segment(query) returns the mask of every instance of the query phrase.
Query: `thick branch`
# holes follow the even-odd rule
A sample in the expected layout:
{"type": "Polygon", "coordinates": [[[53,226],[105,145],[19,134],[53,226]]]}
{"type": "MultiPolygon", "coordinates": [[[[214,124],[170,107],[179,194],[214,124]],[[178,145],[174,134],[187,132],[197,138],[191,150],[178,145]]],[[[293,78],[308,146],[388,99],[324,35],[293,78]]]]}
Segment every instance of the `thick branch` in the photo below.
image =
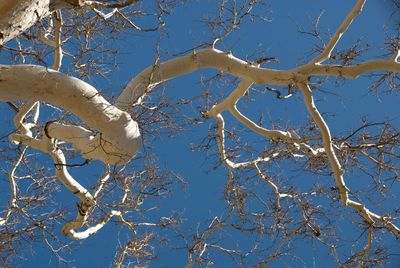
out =
{"type": "Polygon", "coordinates": [[[137,123],[133,121],[129,114],[120,110],[108,102],[90,85],[80,80],[46,68],[32,65],[22,65],[10,66],[0,65],[0,99],[4,101],[20,100],[43,101],[57,105],[76,115],[90,126],[101,132],[94,135],[88,135],[87,131],[73,127],[67,127],[64,125],[51,124],[48,126],[49,134],[52,138],[64,138],[69,137],[70,140],[75,139],[78,149],[81,149],[85,158],[99,160],[111,164],[124,163],[132,158],[138,151],[141,143],[139,129],[137,123]],[[79,137],[83,139],[78,143],[79,137]],[[79,132],[79,136],[73,136],[79,132]],[[85,135],[80,135],[84,132],[85,135]]]}
{"type": "Polygon", "coordinates": [[[32,26],[38,21],[46,17],[50,14],[49,5],[51,0],[43,0],[39,1],[35,0],[4,0],[0,2],[0,46],[5,44],[10,40],[18,36],[24,32],[32,26]]]}
{"type": "Polygon", "coordinates": [[[115,103],[116,106],[124,110],[129,110],[130,106],[141,102],[143,97],[153,88],[160,83],[173,78],[179,76],[193,72],[202,68],[214,68],[224,72],[227,72],[239,77],[247,78],[257,84],[274,83],[272,84],[285,85],[290,84],[292,73],[288,71],[281,71],[269,69],[264,69],[235,57],[230,53],[224,52],[211,47],[189,55],[178,57],[168,61],[159,64],[155,66],[150,66],[133,78],[127,85],[115,103]]]}
{"type": "Polygon", "coordinates": [[[157,85],[172,78],[190,73],[203,68],[214,68],[222,72],[226,72],[259,85],[265,84],[284,85],[295,84],[295,80],[296,74],[307,74],[307,76],[318,76],[322,75],[335,76],[349,78],[355,78],[364,73],[375,71],[400,72],[400,64],[392,60],[373,60],[350,66],[328,65],[321,65],[311,62],[293,69],[287,70],[280,70],[261,68],[257,65],[252,64],[235,57],[230,53],[225,52],[212,48],[207,48],[200,51],[196,51],[189,55],[175,58],[170,60],[147,68],[133,78],[127,85],[116,101],[115,106],[126,111],[130,110],[131,106],[142,102],[143,98],[157,85]]]}

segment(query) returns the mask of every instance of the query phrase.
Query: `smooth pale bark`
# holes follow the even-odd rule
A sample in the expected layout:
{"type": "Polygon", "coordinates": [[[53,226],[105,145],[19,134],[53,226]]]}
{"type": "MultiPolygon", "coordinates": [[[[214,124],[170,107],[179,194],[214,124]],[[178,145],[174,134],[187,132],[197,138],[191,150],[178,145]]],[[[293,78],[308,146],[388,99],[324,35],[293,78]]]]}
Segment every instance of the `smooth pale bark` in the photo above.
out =
{"type": "Polygon", "coordinates": [[[138,126],[129,114],[115,107],[102,97],[95,88],[79,79],[39,66],[31,65],[0,65],[0,100],[5,101],[19,100],[48,102],[63,108],[77,116],[99,132],[93,133],[81,127],[64,125],[55,123],[49,124],[46,128],[47,133],[50,137],[71,142],[75,148],[81,150],[82,156],[88,159],[100,160],[110,164],[122,164],[133,158],[141,146],[141,140],[138,126]]]}
{"type": "Polygon", "coordinates": [[[173,78],[187,74],[203,68],[213,68],[223,72],[230,73],[238,77],[247,78],[257,84],[264,84],[268,83],[284,85],[289,84],[293,76],[291,72],[260,68],[255,64],[250,63],[233,56],[230,52],[225,52],[211,47],[198,51],[194,51],[192,54],[175,58],[157,65],[148,67],[132,79],[123,90],[115,104],[118,107],[124,110],[129,110],[130,106],[141,102],[143,96],[158,84],[173,78]]]}
{"type": "Polygon", "coordinates": [[[255,85],[271,84],[276,85],[285,85],[296,84],[299,76],[309,77],[312,76],[333,76],[349,78],[353,79],[364,73],[376,71],[400,72],[400,63],[393,60],[373,60],[350,66],[332,65],[323,65],[311,62],[293,69],[285,70],[281,70],[261,68],[256,64],[244,61],[236,57],[231,53],[224,52],[211,47],[199,51],[195,51],[191,54],[169,60],[147,68],[133,78],[123,90],[121,94],[116,101],[115,105],[124,110],[129,111],[133,105],[140,103],[145,95],[149,93],[154,87],[161,83],[170,79],[190,73],[203,68],[213,68],[253,82],[255,85]]]}
{"type": "Polygon", "coordinates": [[[37,22],[49,15],[51,13],[49,9],[50,0],[0,0],[0,45],[4,45],[6,43],[10,40],[18,36],[23,33],[37,22]]]}
{"type": "MultiPolygon", "coordinates": [[[[134,105],[140,104],[145,96],[158,84],[170,79],[204,68],[214,68],[241,78],[242,82],[234,92],[222,102],[216,105],[206,114],[215,118],[218,126],[218,145],[222,160],[229,169],[253,166],[261,178],[271,186],[279,203],[279,198],[292,196],[280,193],[276,185],[260,172],[256,164],[277,157],[279,152],[271,156],[240,163],[235,163],[229,159],[225,151],[224,138],[224,123],[221,111],[228,111],[240,122],[253,131],[271,139],[278,138],[288,144],[292,144],[293,152],[307,148],[312,154],[325,153],[328,157],[343,204],[356,210],[371,226],[377,221],[382,223],[391,231],[400,237],[400,229],[392,223],[390,218],[373,213],[361,203],[351,200],[349,195],[350,191],[345,184],[344,172],[336,155],[329,128],[315,105],[312,92],[307,83],[310,76],[333,76],[353,79],[364,73],[375,71],[400,72],[399,51],[390,59],[365,61],[357,65],[347,66],[323,64],[330,56],[333,50],[354,19],[362,10],[365,0],[358,0],[351,12],[347,16],[320,55],[308,63],[290,70],[277,70],[262,68],[257,64],[241,60],[230,53],[224,52],[211,47],[149,67],[140,73],[131,80],[113,105],[108,102],[91,86],[80,80],[40,66],[26,65],[14,66],[0,65],[0,101],[27,100],[26,112],[33,108],[35,101],[44,101],[57,105],[74,114],[87,123],[91,129],[87,129],[82,126],[68,125],[55,122],[46,124],[42,141],[32,136],[31,125],[22,121],[27,113],[21,113],[21,117],[16,116],[17,133],[10,135],[12,140],[48,153],[53,158],[56,168],[56,174],[70,190],[79,196],[83,203],[80,207],[83,213],[65,226],[64,233],[80,240],[96,232],[106,224],[112,216],[122,216],[121,211],[111,211],[97,224],[81,232],[75,232],[86,223],[87,213],[95,206],[95,200],[92,195],[68,174],[65,158],[53,138],[72,143],[73,147],[81,151],[83,157],[102,161],[107,164],[124,164],[135,156],[141,145],[138,125],[126,111],[130,112],[134,105]],[[297,85],[304,96],[305,104],[314,122],[320,130],[324,148],[314,149],[297,138],[293,138],[290,132],[268,129],[257,125],[238,110],[236,104],[252,83],[259,85],[265,84],[284,85],[297,85]]],[[[50,14],[50,1],[53,9],[55,1],[47,0],[1,0],[0,7],[0,46],[24,32],[35,23],[50,14]]]]}

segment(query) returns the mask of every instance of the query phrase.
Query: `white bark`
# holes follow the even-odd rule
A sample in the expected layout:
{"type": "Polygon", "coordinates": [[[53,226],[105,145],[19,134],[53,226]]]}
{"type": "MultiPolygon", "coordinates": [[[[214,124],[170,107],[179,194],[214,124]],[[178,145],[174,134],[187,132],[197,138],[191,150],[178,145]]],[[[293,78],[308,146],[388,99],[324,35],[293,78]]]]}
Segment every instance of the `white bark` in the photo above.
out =
{"type": "Polygon", "coordinates": [[[123,110],[128,111],[135,105],[141,103],[145,95],[151,91],[156,86],[161,83],[170,79],[190,73],[203,68],[213,68],[250,81],[257,85],[269,84],[278,85],[288,85],[296,83],[296,77],[300,75],[311,76],[334,76],[354,79],[363,73],[375,71],[400,72],[400,64],[392,59],[384,60],[373,60],[350,66],[334,65],[322,65],[318,63],[311,62],[295,68],[287,70],[280,70],[261,68],[257,65],[242,60],[229,53],[211,47],[202,50],[193,52],[193,54],[175,58],[165,62],[147,68],[133,78],[127,85],[116,101],[115,105],[123,110]]]}
{"type": "Polygon", "coordinates": [[[129,110],[131,105],[139,104],[147,93],[157,85],[172,78],[190,73],[203,68],[212,68],[217,69],[223,72],[227,72],[239,77],[247,78],[257,84],[264,84],[269,83],[283,85],[291,84],[292,74],[287,71],[281,71],[277,70],[260,68],[256,65],[247,62],[235,57],[229,52],[225,52],[212,48],[209,48],[198,51],[194,51],[193,54],[175,58],[157,65],[148,67],[132,79],[123,90],[123,91],[116,101],[115,105],[125,110],[129,110]]]}
{"type": "Polygon", "coordinates": [[[351,24],[355,17],[361,13],[364,4],[365,4],[366,0],[358,0],[356,4],[343,21],[341,25],[337,30],[334,35],[330,40],[328,44],[325,47],[321,54],[316,57],[313,61],[310,62],[315,63],[317,63],[318,64],[330,58],[332,52],[338,42],[343,34],[345,33],[351,24]]]}
{"type": "Polygon", "coordinates": [[[134,157],[141,145],[140,135],[138,126],[128,113],[120,110],[104,99],[95,88],[80,80],[43,67],[31,65],[18,65],[12,66],[0,65],[0,100],[5,101],[21,100],[49,102],[63,108],[77,116],[99,132],[90,131],[78,126],[71,126],[54,123],[49,124],[46,129],[49,137],[71,142],[76,149],[81,150],[82,156],[88,159],[99,160],[109,164],[121,164],[125,163],[134,157]]]}
{"type": "MultiPolygon", "coordinates": [[[[83,239],[98,231],[114,216],[123,216],[123,211],[110,211],[97,224],[79,232],[86,222],[88,216],[95,206],[95,198],[98,192],[93,196],[68,173],[65,156],[57,146],[56,139],[71,143],[75,149],[80,150],[83,157],[90,160],[99,160],[107,164],[124,164],[135,156],[142,144],[138,125],[128,113],[134,105],[140,104],[145,96],[157,85],[167,80],[204,68],[213,68],[240,77],[242,81],[230,96],[210,109],[205,115],[215,118],[218,128],[218,146],[222,161],[230,169],[249,167],[254,168],[261,179],[271,186],[279,203],[279,199],[284,197],[295,198],[291,195],[280,193],[277,185],[262,174],[257,164],[278,157],[281,152],[277,152],[269,156],[245,162],[235,163],[229,159],[225,149],[224,138],[224,121],[221,113],[227,111],[248,128],[266,138],[285,142],[293,155],[302,150],[312,154],[325,153],[328,158],[342,203],[358,212],[371,225],[378,221],[400,237],[400,229],[388,218],[372,212],[361,203],[352,200],[350,192],[345,183],[344,172],[336,155],[329,128],[315,105],[312,92],[307,83],[309,76],[335,76],[355,79],[363,73],[375,71],[400,72],[399,51],[390,59],[365,61],[357,65],[347,66],[320,64],[329,59],[334,48],[353,20],[361,11],[365,0],[358,0],[352,11],[348,15],[320,55],[306,64],[290,70],[277,70],[261,68],[256,64],[250,63],[233,56],[230,52],[226,53],[211,47],[149,67],[133,78],[124,89],[113,106],[99,94],[97,90],[83,81],[44,67],[32,65],[0,65],[0,100],[5,101],[23,100],[28,102],[13,119],[18,131],[9,136],[11,140],[42,151],[50,155],[55,163],[56,175],[82,202],[77,218],[65,225],[63,232],[76,239],[83,239]],[[294,138],[290,131],[271,130],[256,124],[238,110],[236,104],[252,84],[297,85],[304,96],[304,102],[313,120],[320,130],[321,137],[294,138]],[[49,102],[74,114],[86,123],[89,127],[52,122],[45,125],[42,137],[33,137],[32,128],[36,126],[36,122],[31,124],[24,122],[25,115],[33,108],[39,109],[37,101],[49,102]],[[323,148],[313,149],[306,141],[322,138],[323,148]]],[[[23,0],[7,1],[3,0],[0,4],[0,45],[19,35],[38,21],[50,14],[49,8],[50,0],[23,0]]],[[[62,54],[60,34],[62,23],[57,26],[56,40],[53,46],[57,56],[53,67],[59,69],[62,54]]],[[[9,211],[4,218],[0,218],[0,225],[5,222],[15,204],[15,183],[11,179],[12,197],[9,211]]],[[[276,252],[285,241],[286,237],[277,248],[276,252]]]]}
{"type": "Polygon", "coordinates": [[[6,43],[10,40],[18,36],[24,32],[36,23],[50,14],[49,8],[50,0],[2,0],[0,3],[0,45],[4,45],[6,43]]]}

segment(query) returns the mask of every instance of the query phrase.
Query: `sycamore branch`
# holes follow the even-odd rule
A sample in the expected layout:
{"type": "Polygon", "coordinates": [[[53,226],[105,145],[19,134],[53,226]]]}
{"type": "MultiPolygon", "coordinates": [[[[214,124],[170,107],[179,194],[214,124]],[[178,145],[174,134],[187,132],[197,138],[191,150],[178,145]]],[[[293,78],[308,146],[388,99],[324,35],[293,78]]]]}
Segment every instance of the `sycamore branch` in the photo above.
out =
{"type": "Polygon", "coordinates": [[[295,79],[296,75],[303,74],[309,76],[333,76],[353,79],[364,73],[377,71],[388,72],[400,72],[400,64],[392,59],[384,60],[373,60],[350,66],[332,65],[320,65],[311,62],[293,69],[287,70],[281,70],[262,68],[257,65],[247,62],[236,57],[229,53],[211,47],[198,51],[194,51],[193,54],[175,58],[170,60],[147,68],[136,76],[129,82],[115,102],[115,106],[123,110],[128,111],[134,106],[141,103],[146,95],[155,87],[161,83],[173,78],[187,74],[203,68],[213,68],[223,72],[229,73],[240,78],[249,80],[257,85],[271,84],[278,85],[290,85],[296,83],[295,79]]]}
{"type": "Polygon", "coordinates": [[[55,30],[54,28],[55,35],[54,33],[55,39],[55,46],[53,47],[54,51],[54,62],[52,68],[53,69],[59,72],[62,62],[63,55],[61,35],[62,31],[62,25],[63,25],[61,12],[60,11],[56,11],[54,16],[55,22],[55,30]]]}
{"type": "Polygon", "coordinates": [[[10,40],[18,36],[23,33],[37,22],[50,15],[51,14],[50,7],[50,0],[43,0],[39,1],[35,0],[15,0],[13,1],[0,1],[0,46],[4,45],[10,40]]]}
{"type": "Polygon", "coordinates": [[[15,175],[17,168],[20,164],[25,156],[25,152],[27,147],[25,147],[21,153],[20,153],[18,158],[13,165],[13,166],[10,173],[8,174],[11,192],[11,196],[10,200],[9,205],[3,217],[0,217],[0,226],[6,224],[9,218],[13,212],[18,206],[17,199],[17,186],[15,178],[15,175]]]}
{"type": "Polygon", "coordinates": [[[42,101],[52,103],[76,115],[92,128],[98,132],[86,130],[81,127],[62,125],[54,123],[49,123],[46,128],[45,134],[51,138],[69,139],[77,149],[82,150],[82,156],[90,160],[100,160],[105,163],[114,164],[123,164],[130,160],[140,148],[141,140],[138,126],[128,113],[124,112],[112,105],[100,95],[96,89],[83,81],[43,67],[31,65],[16,65],[12,66],[0,65],[0,100],[7,101],[19,100],[42,101]]]}
{"type": "Polygon", "coordinates": [[[306,81],[297,84],[302,92],[304,97],[304,102],[313,120],[321,131],[322,138],[325,151],[328,157],[331,168],[334,174],[334,178],[339,191],[340,198],[343,204],[352,208],[358,212],[368,223],[373,225],[377,222],[379,222],[385,226],[397,236],[400,237],[400,228],[395,225],[388,217],[381,216],[371,211],[364,205],[349,198],[349,190],[346,185],[343,177],[344,171],[335,153],[329,128],[315,105],[311,90],[306,81]]]}
{"type": "Polygon", "coordinates": [[[321,54],[319,55],[313,60],[311,62],[315,64],[319,64],[324,61],[330,58],[330,56],[337,43],[338,43],[343,34],[345,33],[356,16],[360,14],[362,10],[363,5],[365,4],[366,0],[358,0],[355,6],[354,7],[344,20],[341,25],[338,29],[325,47],[321,54]]]}
{"type": "MultiPolygon", "coordinates": [[[[224,120],[221,113],[229,112],[241,123],[254,132],[266,138],[290,145],[290,152],[293,156],[298,152],[315,155],[325,154],[329,161],[342,203],[358,212],[372,227],[379,223],[400,237],[400,229],[388,218],[372,212],[362,204],[351,199],[344,178],[344,171],[336,155],[329,127],[315,105],[311,89],[308,84],[308,79],[313,76],[333,76],[353,79],[364,73],[378,71],[400,73],[399,52],[388,60],[371,60],[348,66],[320,64],[330,57],[333,50],[354,19],[361,11],[365,0],[359,0],[329,42],[320,55],[306,64],[289,70],[280,70],[261,68],[257,63],[250,63],[234,56],[229,52],[224,52],[211,47],[146,68],[129,82],[113,105],[101,96],[96,89],[83,81],[40,66],[30,65],[0,66],[0,100],[7,101],[21,100],[29,102],[19,110],[14,119],[17,131],[10,136],[11,140],[39,150],[51,156],[54,162],[56,175],[82,202],[79,206],[79,212],[75,220],[68,223],[63,232],[76,239],[85,238],[99,230],[114,216],[123,217],[124,211],[111,210],[96,224],[82,231],[77,230],[84,226],[90,213],[96,205],[96,192],[94,197],[69,174],[65,157],[58,145],[58,140],[71,143],[76,150],[80,150],[83,157],[90,160],[99,160],[106,164],[124,164],[135,156],[140,147],[141,141],[138,124],[131,118],[129,113],[135,105],[141,104],[148,93],[159,84],[170,79],[204,68],[212,68],[234,75],[242,80],[235,90],[221,102],[212,107],[205,115],[214,118],[217,123],[218,148],[221,160],[229,169],[254,168],[258,176],[270,186],[276,196],[279,208],[279,199],[283,197],[293,198],[293,195],[279,193],[278,186],[264,175],[257,164],[267,162],[279,156],[281,152],[276,152],[272,155],[238,163],[233,162],[226,153],[224,135],[224,120]],[[304,103],[322,135],[315,137],[294,138],[290,131],[268,129],[257,124],[240,112],[236,105],[253,83],[257,85],[297,85],[304,98],[304,103]],[[33,133],[37,123],[24,123],[27,113],[34,109],[39,110],[37,100],[52,103],[76,115],[88,125],[88,127],[49,122],[37,137],[33,133]],[[313,149],[307,141],[322,139],[323,148],[313,149]]],[[[0,3],[0,11],[8,20],[0,17],[0,45],[20,34],[38,20],[49,15],[49,0],[35,2],[33,0],[14,3],[4,1],[0,3]],[[32,13],[21,23],[10,13],[11,7],[30,11],[32,13]],[[16,27],[8,27],[7,32],[5,26],[16,22],[16,27]],[[35,13],[30,9],[34,7],[35,13]]],[[[55,58],[54,70],[61,66],[61,28],[62,24],[61,17],[58,17],[55,32],[55,41],[47,42],[54,47],[55,58]]],[[[12,189],[11,210],[15,205],[15,183],[11,174],[10,181],[12,189]]],[[[86,1],[88,5],[101,5],[101,2],[86,1]]],[[[121,5],[133,4],[137,1],[123,1],[121,5]]],[[[113,8],[112,4],[102,7],[113,8]]]]}
{"type": "Polygon", "coordinates": [[[354,18],[360,13],[365,1],[358,1],[320,55],[315,59],[306,64],[290,70],[278,70],[261,68],[257,65],[242,60],[229,53],[222,52],[212,47],[199,51],[195,51],[190,55],[176,58],[149,67],[136,76],[129,82],[116,102],[116,106],[129,111],[132,105],[140,104],[145,96],[157,85],[172,78],[192,72],[202,68],[214,68],[222,72],[226,72],[243,79],[237,88],[229,96],[204,114],[208,117],[214,117],[217,121],[219,141],[218,145],[222,160],[228,168],[240,168],[254,162],[233,163],[225,153],[224,144],[224,121],[221,112],[228,111],[240,122],[248,127],[253,131],[261,135],[272,139],[279,138],[299,148],[309,148],[313,154],[323,153],[327,155],[332,170],[342,203],[356,210],[365,220],[371,224],[378,222],[384,225],[398,236],[400,236],[400,229],[388,218],[372,212],[361,203],[352,200],[349,196],[349,191],[344,180],[344,171],[335,153],[329,128],[315,105],[311,90],[307,81],[311,76],[334,76],[354,79],[362,74],[375,71],[390,72],[400,72],[400,65],[397,61],[398,55],[393,58],[385,60],[372,60],[349,66],[335,65],[321,65],[320,62],[327,60],[341,37],[349,27],[354,18]],[[258,126],[239,111],[236,106],[236,102],[244,95],[252,83],[259,84],[289,85],[296,84],[304,95],[304,102],[313,120],[320,130],[323,144],[323,148],[314,150],[306,143],[298,143],[291,137],[290,133],[277,130],[270,130],[258,126]]]}

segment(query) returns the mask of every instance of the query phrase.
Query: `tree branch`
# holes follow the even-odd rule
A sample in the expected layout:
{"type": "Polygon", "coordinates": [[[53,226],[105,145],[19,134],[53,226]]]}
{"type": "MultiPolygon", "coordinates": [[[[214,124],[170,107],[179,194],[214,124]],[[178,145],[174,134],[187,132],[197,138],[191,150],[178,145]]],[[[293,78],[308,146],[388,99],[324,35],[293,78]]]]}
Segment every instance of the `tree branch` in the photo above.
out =
{"type": "Polygon", "coordinates": [[[313,60],[311,62],[315,64],[319,64],[324,61],[330,58],[330,56],[337,43],[338,43],[343,34],[345,33],[356,16],[360,14],[362,10],[363,5],[365,4],[366,0],[358,0],[356,4],[351,11],[347,16],[326,46],[320,55],[313,60]]]}

